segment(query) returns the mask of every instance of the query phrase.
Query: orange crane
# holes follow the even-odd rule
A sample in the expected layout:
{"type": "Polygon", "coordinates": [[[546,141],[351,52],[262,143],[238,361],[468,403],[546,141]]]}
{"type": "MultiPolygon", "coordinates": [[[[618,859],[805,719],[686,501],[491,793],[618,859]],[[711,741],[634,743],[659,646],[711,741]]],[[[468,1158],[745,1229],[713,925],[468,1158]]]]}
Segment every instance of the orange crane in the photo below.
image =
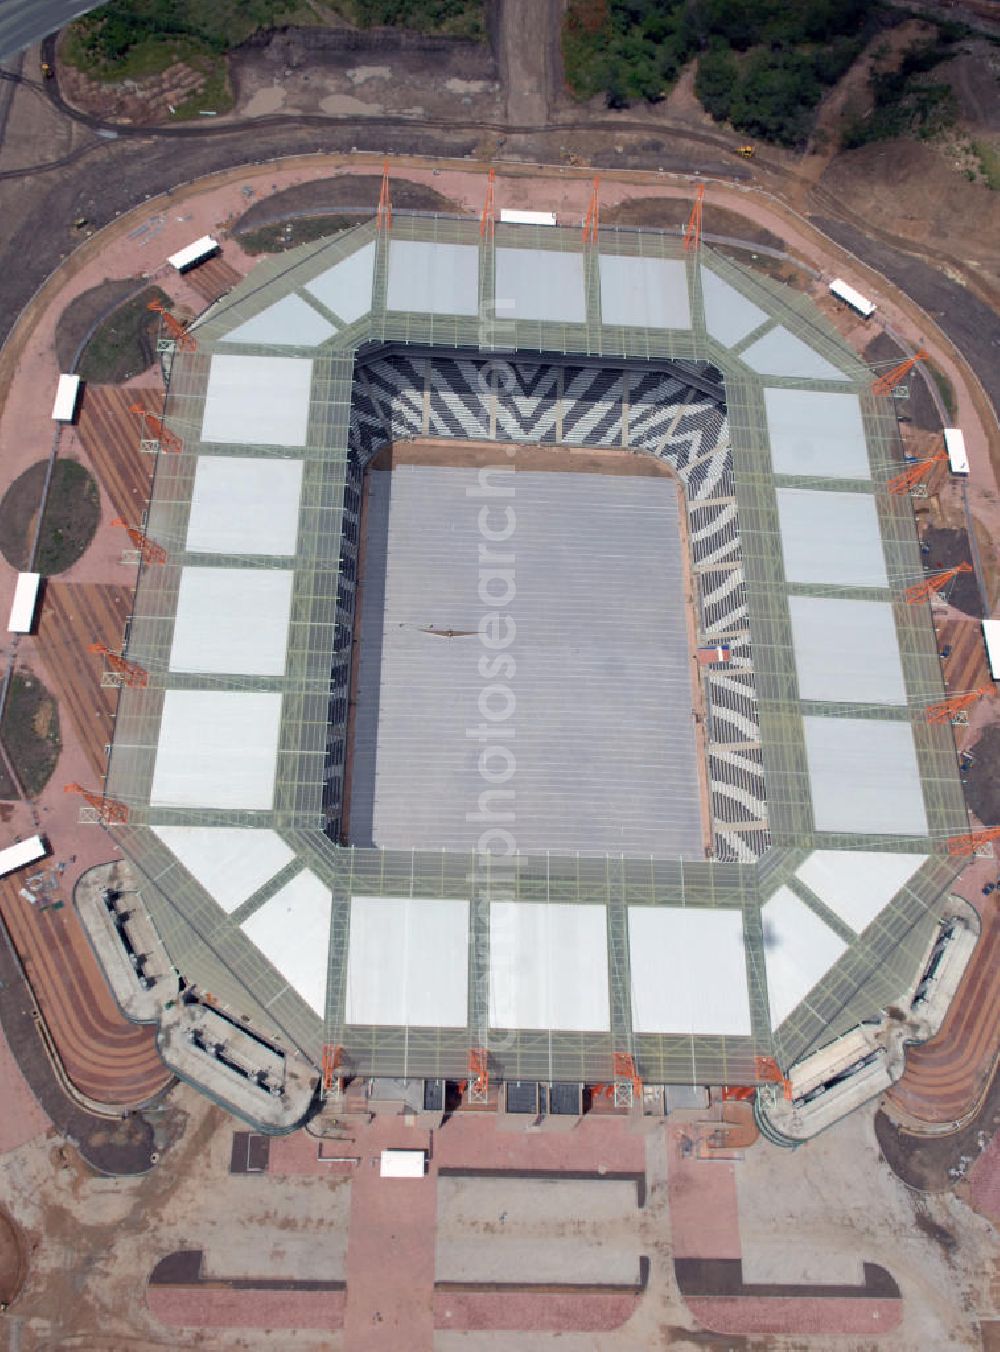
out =
{"type": "Polygon", "coordinates": [[[112,527],[119,527],[125,529],[133,545],[138,551],[144,563],[155,564],[165,564],[168,556],[166,550],[158,544],[152,541],[141,531],[137,528],[129,525],[121,518],[116,518],[110,523],[112,527]]]}
{"type": "Polygon", "coordinates": [[[341,1078],[336,1076],[335,1072],[343,1066],[343,1046],[328,1043],[324,1045],[322,1055],[322,1081],[324,1090],[329,1091],[335,1078],[341,1078]]]}
{"type": "Polygon", "coordinates": [[[983,686],[974,690],[958,694],[930,705],[926,711],[927,722],[933,724],[942,724],[954,720],[954,715],[968,708],[982,698],[991,696],[994,692],[994,687],[988,686],[983,686]]]}
{"type": "Polygon", "coordinates": [[[925,600],[929,600],[934,593],[938,592],[959,574],[972,572],[972,566],[965,561],[955,566],[930,575],[920,582],[912,585],[906,589],[905,598],[908,604],[917,604],[925,600]]]}
{"type": "Polygon", "coordinates": [[[488,1052],[482,1048],[473,1048],[469,1050],[468,1061],[468,1067],[472,1082],[469,1087],[470,1097],[483,1101],[487,1099],[489,1083],[488,1052]]]}
{"type": "Polygon", "coordinates": [[[615,1096],[616,1106],[619,1101],[618,1086],[626,1084],[630,1086],[633,1103],[641,1102],[643,1085],[637,1070],[633,1056],[625,1052],[613,1052],[613,1067],[615,1086],[615,1096]]]}
{"type": "Polygon", "coordinates": [[[683,241],[685,250],[696,249],[700,246],[701,238],[703,201],[705,190],[704,184],[698,183],[696,191],[695,199],[685,231],[683,241]]]}
{"type": "Polygon", "coordinates": [[[181,323],[167,310],[160,301],[155,299],[147,305],[148,311],[158,313],[161,317],[161,321],[171,339],[181,351],[195,351],[197,347],[197,342],[181,323]]]}
{"type": "Polygon", "coordinates": [[[904,495],[914,486],[930,474],[935,464],[948,460],[947,454],[943,452],[909,464],[900,474],[889,480],[887,486],[890,493],[896,495],[904,495]]]}
{"type": "Polygon", "coordinates": [[[487,183],[487,192],[481,219],[480,233],[482,237],[494,238],[495,228],[495,170],[491,167],[489,171],[487,183]]]}
{"type": "Polygon", "coordinates": [[[921,348],[915,354],[875,380],[871,388],[873,395],[888,395],[905,376],[919,361],[927,359],[929,355],[925,349],[921,348]]]}
{"type": "Polygon", "coordinates": [[[385,160],[383,166],[383,171],[381,187],[376,219],[376,224],[379,231],[392,231],[392,212],[389,167],[389,161],[385,160]]]}
{"type": "Polygon", "coordinates": [[[584,243],[596,244],[598,240],[599,220],[599,176],[594,176],[591,196],[582,228],[582,237],[584,243]]]}
{"type": "Polygon", "coordinates": [[[180,453],[183,449],[183,444],[180,438],[168,428],[159,417],[140,404],[136,403],[130,406],[130,411],[140,416],[146,428],[153,432],[153,437],[149,440],[156,440],[164,451],[174,453],[180,453]]]}
{"type": "Polygon", "coordinates": [[[71,783],[64,786],[64,792],[79,794],[97,812],[103,824],[107,825],[126,824],[129,819],[129,810],[126,805],[118,801],[90,792],[77,783],[71,783]]]}
{"type": "Polygon", "coordinates": [[[121,679],[121,684],[131,687],[144,688],[148,685],[148,672],[136,663],[130,661],[120,654],[114,652],[104,644],[95,642],[88,646],[88,651],[101,654],[106,658],[108,665],[121,679]]]}
{"type": "Polygon", "coordinates": [[[1000,826],[995,826],[964,834],[950,837],[947,843],[948,853],[954,857],[970,856],[975,853],[979,846],[1000,838],[1000,826]]]}

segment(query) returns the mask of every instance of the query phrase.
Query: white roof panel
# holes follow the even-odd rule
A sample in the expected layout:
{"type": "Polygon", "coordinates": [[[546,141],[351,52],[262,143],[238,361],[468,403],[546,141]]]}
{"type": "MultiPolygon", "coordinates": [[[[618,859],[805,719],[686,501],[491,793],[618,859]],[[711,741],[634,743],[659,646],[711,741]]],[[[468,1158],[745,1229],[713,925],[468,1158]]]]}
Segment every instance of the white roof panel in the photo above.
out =
{"type": "Polygon", "coordinates": [[[204,442],[252,444],[299,447],[306,443],[313,361],[305,358],[229,355],[212,355],[201,434],[204,442]]]}
{"type": "Polygon", "coordinates": [[[875,310],[874,304],[844,280],[836,277],[829,285],[829,289],[837,298],[841,299],[868,319],[875,310]]]}
{"type": "Polygon", "coordinates": [[[150,798],[152,806],[209,807],[264,810],[272,808],[282,699],[278,693],[179,690],[165,692],[150,798]]]}
{"type": "Polygon", "coordinates": [[[53,420],[70,423],[74,420],[81,382],[81,377],[76,374],[64,374],[59,375],[56,394],[51,415],[53,420]]]}
{"type": "Polygon", "coordinates": [[[375,260],[375,242],[371,241],[307,283],[304,289],[310,293],[336,316],[349,325],[371,310],[375,260]]]}
{"type": "Polygon", "coordinates": [[[599,258],[602,320],[603,324],[630,327],[690,329],[691,325],[686,266],[679,260],[603,254],[599,258]]]}
{"type": "Polygon", "coordinates": [[[210,256],[220,247],[217,241],[210,235],[204,235],[167,258],[167,262],[179,271],[191,266],[195,263],[210,256]]]}
{"type": "Polygon", "coordinates": [[[1000,620],[984,619],[982,623],[982,629],[985,647],[991,676],[995,679],[1000,677],[1000,620]]]}
{"type": "Polygon", "coordinates": [[[498,319],[535,320],[569,323],[584,323],[586,319],[586,306],[583,261],[581,253],[563,253],[547,250],[497,247],[495,251],[495,311],[498,319]]]}
{"type": "Polygon", "coordinates": [[[709,269],[703,267],[700,273],[705,313],[706,328],[709,335],[727,347],[735,346],[768,319],[767,313],[735,288],[709,269]]]}
{"type": "Polygon", "coordinates": [[[505,1029],[554,1029],[574,1031],[604,1031],[610,1029],[606,911],[604,906],[576,904],[543,904],[495,902],[490,905],[490,1026],[505,1029]]]}
{"type": "Polygon", "coordinates": [[[781,1024],[840,957],[847,947],[843,940],[787,887],[783,886],[766,902],[761,911],[771,1024],[773,1030],[781,1024]]]}
{"type": "Polygon", "coordinates": [[[407,1178],[422,1178],[426,1173],[426,1152],[422,1150],[394,1149],[390,1148],[381,1150],[380,1163],[380,1177],[407,1178]]]}
{"type": "Polygon", "coordinates": [[[466,900],[353,896],[352,900],[346,988],[345,1022],[352,1025],[466,1027],[468,1022],[468,948],[469,904],[466,900]]]}
{"type": "Polygon", "coordinates": [[[633,1029],[639,1033],[750,1036],[751,1026],[742,915],[739,910],[668,907],[628,907],[628,915],[633,1029]]]}
{"type": "MultiPolygon", "coordinates": [[[[294,858],[294,853],[276,833],[270,830],[181,826],[152,826],[152,831],[227,914],[234,911],[294,858]]],[[[161,886],[170,892],[170,881],[161,876],[161,886]]]]}
{"type": "Polygon", "coordinates": [[[801,596],[788,597],[800,699],[902,705],[907,698],[892,606],[887,602],[801,596]]]}
{"type": "Polygon", "coordinates": [[[44,839],[39,835],[34,835],[0,850],[0,878],[39,860],[48,854],[48,847],[44,839]]]}
{"type": "Polygon", "coordinates": [[[284,674],[294,572],[290,570],[223,568],[189,566],[182,568],[169,667],[171,671],[195,673],[241,673],[277,677],[284,674]]]}
{"type": "Polygon", "coordinates": [[[314,347],[331,337],[336,331],[335,326],[297,294],[290,294],[283,297],[256,315],[224,335],[221,342],[251,345],[260,345],[314,347]]]}
{"type": "Polygon", "coordinates": [[[41,574],[22,572],[18,576],[8,622],[8,632],[19,633],[30,633],[34,624],[41,582],[41,574]]]}
{"type": "Polygon", "coordinates": [[[910,722],[806,716],[803,720],[815,825],[817,831],[888,835],[926,835],[928,830],[912,728],[910,722]]]}
{"type": "Polygon", "coordinates": [[[807,343],[783,327],[777,327],[764,334],[740,354],[740,359],[760,374],[829,381],[844,381],[849,378],[838,368],[823,357],[807,343]]]}
{"type": "Polygon", "coordinates": [[[260,906],[241,926],[244,933],[266,959],[320,1018],[325,1017],[326,994],[332,896],[329,887],[311,871],[303,870],[260,906]]]}
{"type": "Polygon", "coordinates": [[[768,388],[764,392],[767,414],[772,461],[776,473],[794,475],[836,478],[870,479],[870,468],[859,400],[856,394],[768,388]]]}
{"type": "Polygon", "coordinates": [[[776,493],[786,577],[792,583],[827,583],[861,587],[887,587],[888,583],[875,499],[869,494],[778,487],[776,493]]]}
{"type": "Polygon", "coordinates": [[[951,472],[959,474],[969,474],[969,465],[963,432],[959,429],[945,428],[943,434],[951,472]]]}
{"type": "Polygon", "coordinates": [[[300,460],[203,455],[199,457],[196,468],[185,548],[191,552],[279,556],[294,555],[296,547],[303,466],[300,460]]]}
{"type": "Polygon", "coordinates": [[[386,306],[388,310],[477,316],[479,312],[479,250],[477,246],[434,242],[393,239],[390,244],[386,306]]]}
{"type": "Polygon", "coordinates": [[[925,862],[926,855],[885,853],[866,851],[840,851],[818,850],[809,855],[796,872],[796,878],[806,885],[836,915],[857,933],[861,933],[896,895],[925,862]]]}

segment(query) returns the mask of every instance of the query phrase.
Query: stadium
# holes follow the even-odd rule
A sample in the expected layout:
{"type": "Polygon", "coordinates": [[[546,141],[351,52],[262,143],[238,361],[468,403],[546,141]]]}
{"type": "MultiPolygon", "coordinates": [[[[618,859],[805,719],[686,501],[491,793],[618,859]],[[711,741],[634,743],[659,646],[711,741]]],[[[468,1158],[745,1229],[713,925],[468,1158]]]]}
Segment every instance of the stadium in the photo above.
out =
{"type": "Polygon", "coordinates": [[[950,726],[926,722],[925,707],[944,694],[931,613],[903,596],[922,573],[911,502],[886,490],[901,457],[892,400],[871,394],[871,373],[806,299],[710,250],[657,231],[550,227],[401,213],[268,260],[192,327],[196,349],[170,348],[164,421],[183,449],[158,454],[144,534],[167,554],[142,560],[126,655],[150,673],[147,686],[122,689],[105,793],[129,808],[116,837],[142,878],[142,894],[173,964],[191,985],[319,1066],[333,1047],[341,1074],[427,1080],[467,1078],[472,1052],[494,1081],[608,1084],[629,1064],[647,1084],[755,1084],[764,1057],[784,1068],[894,1003],[916,978],[957,867],[944,842],[968,827],[950,726]]]}

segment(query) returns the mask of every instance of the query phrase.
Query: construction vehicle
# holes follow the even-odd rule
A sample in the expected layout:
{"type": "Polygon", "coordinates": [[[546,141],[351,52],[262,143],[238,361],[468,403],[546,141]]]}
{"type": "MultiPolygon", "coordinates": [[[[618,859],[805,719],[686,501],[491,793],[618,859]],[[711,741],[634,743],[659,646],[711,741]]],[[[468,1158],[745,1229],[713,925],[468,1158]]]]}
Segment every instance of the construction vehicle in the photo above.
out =
{"type": "Polygon", "coordinates": [[[54,68],[50,63],[43,61],[40,66],[41,74],[44,79],[50,79],[54,77],[54,68]]]}
{"type": "Polygon", "coordinates": [[[738,147],[735,153],[741,157],[748,160],[752,160],[755,156],[756,151],[754,145],[746,144],[738,147]]]}

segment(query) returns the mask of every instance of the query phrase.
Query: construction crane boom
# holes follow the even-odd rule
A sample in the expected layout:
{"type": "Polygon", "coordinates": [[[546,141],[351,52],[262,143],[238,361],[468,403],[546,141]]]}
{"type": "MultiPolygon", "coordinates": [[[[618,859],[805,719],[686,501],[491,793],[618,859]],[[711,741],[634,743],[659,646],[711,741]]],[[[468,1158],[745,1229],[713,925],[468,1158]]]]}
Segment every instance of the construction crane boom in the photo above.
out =
{"type": "Polygon", "coordinates": [[[137,414],[141,419],[146,427],[153,433],[153,437],[164,451],[172,453],[180,453],[183,449],[183,443],[180,438],[167,427],[161,418],[140,404],[136,403],[130,406],[130,411],[137,414]]]}
{"type": "Polygon", "coordinates": [[[591,196],[582,228],[582,237],[584,243],[596,244],[598,240],[599,222],[599,176],[594,176],[591,196]]]}
{"type": "Polygon", "coordinates": [[[155,299],[146,306],[149,311],[157,313],[161,316],[161,322],[172,340],[181,351],[197,351],[197,342],[187,330],[164,306],[160,301],[155,299]]]}
{"type": "Polygon", "coordinates": [[[64,792],[78,794],[97,812],[101,821],[106,825],[126,824],[129,819],[129,809],[125,804],[87,790],[77,783],[71,783],[64,786],[64,792]]]}
{"type": "Polygon", "coordinates": [[[480,233],[482,237],[494,238],[495,230],[495,170],[491,167],[489,171],[487,182],[487,192],[481,219],[480,233]]]}
{"type": "Polygon", "coordinates": [[[151,540],[139,529],[128,524],[121,518],[116,518],[110,523],[112,527],[124,528],[130,540],[139,553],[144,563],[153,564],[165,564],[168,557],[166,550],[162,546],[151,540]]]}
{"type": "Polygon", "coordinates": [[[921,347],[913,356],[905,360],[891,370],[878,377],[873,383],[871,389],[874,395],[889,395],[895,387],[917,363],[928,358],[929,354],[921,347]]]}
{"type": "Polygon", "coordinates": [[[684,234],[683,240],[684,250],[697,249],[700,245],[701,241],[703,202],[705,187],[703,183],[698,183],[696,191],[695,199],[684,234]]]}
{"type": "Polygon", "coordinates": [[[130,661],[120,654],[114,652],[103,643],[96,642],[88,645],[88,652],[103,654],[109,666],[121,679],[121,684],[140,689],[148,686],[148,672],[138,664],[130,661]]]}
{"type": "Polygon", "coordinates": [[[940,571],[927,577],[920,582],[912,585],[906,589],[905,598],[908,604],[917,604],[925,600],[929,600],[932,595],[938,592],[959,574],[972,572],[972,565],[966,562],[962,562],[954,567],[940,571]]]}
{"type": "Polygon", "coordinates": [[[895,495],[904,495],[914,486],[930,474],[935,464],[948,460],[947,453],[940,453],[908,465],[901,473],[888,481],[888,491],[895,495]]]}
{"type": "Polygon", "coordinates": [[[949,837],[947,845],[949,854],[956,857],[971,856],[981,846],[1000,838],[1000,826],[994,826],[965,834],[949,837]]]}
{"type": "Polygon", "coordinates": [[[989,697],[995,693],[994,687],[988,686],[983,686],[974,690],[958,694],[930,705],[926,711],[927,722],[933,724],[942,724],[953,720],[955,715],[968,708],[982,698],[989,697]]]}
{"type": "Polygon", "coordinates": [[[389,163],[386,159],[383,165],[383,170],[379,201],[377,210],[376,221],[377,230],[389,232],[392,228],[392,212],[389,163]]]}

